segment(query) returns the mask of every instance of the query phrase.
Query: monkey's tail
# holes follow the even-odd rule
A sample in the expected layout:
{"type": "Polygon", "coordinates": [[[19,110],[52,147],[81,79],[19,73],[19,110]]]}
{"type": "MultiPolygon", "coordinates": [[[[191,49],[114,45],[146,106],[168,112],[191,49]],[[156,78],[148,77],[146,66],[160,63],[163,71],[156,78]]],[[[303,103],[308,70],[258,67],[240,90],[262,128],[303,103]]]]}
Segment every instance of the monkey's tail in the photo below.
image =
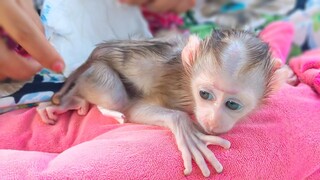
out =
{"type": "Polygon", "coordinates": [[[73,72],[71,74],[66,80],[64,84],[61,89],[52,96],[51,101],[54,105],[60,105],[61,101],[62,98],[73,88],[78,77],[79,78],[90,66],[88,62],[86,62],[83,64],[77,69],[73,72]]]}

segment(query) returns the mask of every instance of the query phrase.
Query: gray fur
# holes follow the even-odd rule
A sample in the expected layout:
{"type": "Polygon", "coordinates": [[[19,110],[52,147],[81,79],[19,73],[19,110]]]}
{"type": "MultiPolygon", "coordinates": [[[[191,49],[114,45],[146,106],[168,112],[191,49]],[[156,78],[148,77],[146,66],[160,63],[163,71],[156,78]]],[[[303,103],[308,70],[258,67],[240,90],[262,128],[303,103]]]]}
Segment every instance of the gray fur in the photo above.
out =
{"type": "MultiPolygon", "coordinates": [[[[119,88],[124,87],[125,93],[131,101],[142,98],[152,103],[166,107],[185,111],[192,112],[193,108],[193,100],[190,87],[190,74],[187,74],[181,60],[181,52],[187,43],[187,39],[182,37],[177,37],[172,39],[165,38],[159,39],[131,40],[112,41],[99,44],[85,63],[74,72],[70,76],[61,90],[53,96],[52,101],[55,104],[60,104],[60,99],[72,89],[72,84],[77,84],[79,79],[86,78],[82,82],[102,87],[105,86],[110,86],[119,88]],[[120,86],[106,83],[113,81],[104,76],[110,75],[110,68],[116,75],[112,74],[114,81],[121,80],[120,86]]],[[[261,76],[263,79],[265,92],[268,92],[268,87],[272,73],[272,69],[273,65],[270,56],[268,45],[253,34],[248,32],[236,30],[215,30],[210,36],[201,43],[197,57],[197,61],[194,69],[201,71],[207,68],[213,69],[223,65],[222,54],[225,48],[235,40],[239,40],[245,44],[248,56],[245,61],[247,63],[239,65],[241,69],[238,73],[242,75],[252,71],[261,71],[261,76]],[[201,62],[202,57],[209,54],[213,55],[213,59],[209,58],[209,64],[201,62]]],[[[79,89],[78,96],[88,99],[79,89]]],[[[87,85],[82,85],[84,89],[87,85]]]]}
{"type": "MultiPolygon", "coordinates": [[[[181,52],[187,41],[188,40],[179,37],[170,40],[165,39],[130,40],[124,41],[112,41],[99,44],[89,57],[88,61],[71,74],[61,91],[55,94],[52,100],[55,104],[59,104],[61,98],[70,90],[72,84],[77,84],[76,80],[84,76],[95,82],[100,82],[102,87],[106,85],[102,80],[107,73],[109,67],[115,71],[124,85],[126,92],[131,100],[140,98],[149,99],[155,103],[170,108],[190,111],[192,102],[190,91],[189,83],[185,75],[181,60],[181,52]],[[95,72],[89,72],[89,69],[94,69],[95,72]]],[[[83,94],[78,95],[83,97],[83,94]]]]}

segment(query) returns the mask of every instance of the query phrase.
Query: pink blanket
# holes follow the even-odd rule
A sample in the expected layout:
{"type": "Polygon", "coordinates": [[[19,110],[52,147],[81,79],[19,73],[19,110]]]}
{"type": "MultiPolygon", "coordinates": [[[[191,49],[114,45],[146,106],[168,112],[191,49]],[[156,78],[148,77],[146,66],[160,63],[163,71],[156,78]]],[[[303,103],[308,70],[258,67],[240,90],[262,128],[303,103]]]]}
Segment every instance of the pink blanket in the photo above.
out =
{"type": "Polygon", "coordinates": [[[320,48],[319,48],[307,52],[300,56],[292,58],[290,62],[290,66],[297,75],[298,76],[300,81],[310,86],[316,91],[320,94],[320,48]]]}
{"type": "MultiPolygon", "coordinates": [[[[0,175],[1,179],[32,179],[36,178],[43,179],[63,179],[67,178],[106,179],[180,179],[185,178],[183,174],[183,163],[171,132],[164,128],[152,126],[129,124],[119,125],[115,120],[102,116],[94,106],[86,117],[81,117],[74,113],[67,113],[62,116],[57,125],[51,126],[43,124],[36,113],[35,109],[21,110],[13,112],[0,116],[0,175]]],[[[286,85],[270,102],[233,129],[230,133],[222,136],[231,141],[232,145],[230,151],[214,146],[210,147],[224,166],[224,171],[220,174],[212,173],[211,178],[267,179],[302,179],[310,176],[317,180],[320,176],[320,98],[309,86],[302,84],[296,87],[286,85]]],[[[186,178],[195,179],[203,177],[200,171],[194,163],[193,173],[186,178]]]]}
{"type": "MultiPolygon", "coordinates": [[[[84,179],[196,179],[203,178],[199,168],[193,163],[193,172],[187,177],[183,175],[183,163],[172,134],[169,130],[160,127],[132,124],[119,125],[114,119],[102,116],[96,107],[92,107],[88,115],[82,117],[73,112],[64,113],[55,126],[46,125],[41,122],[34,108],[15,111],[0,116],[0,179],[65,179],[69,178],[84,179]]],[[[306,178],[313,179],[320,179],[320,97],[308,84],[300,83],[297,87],[286,85],[268,101],[269,102],[239,124],[232,131],[222,136],[231,142],[231,149],[227,150],[216,146],[209,146],[224,166],[224,171],[220,174],[215,173],[213,169],[209,179],[302,179],[306,178]]]]}

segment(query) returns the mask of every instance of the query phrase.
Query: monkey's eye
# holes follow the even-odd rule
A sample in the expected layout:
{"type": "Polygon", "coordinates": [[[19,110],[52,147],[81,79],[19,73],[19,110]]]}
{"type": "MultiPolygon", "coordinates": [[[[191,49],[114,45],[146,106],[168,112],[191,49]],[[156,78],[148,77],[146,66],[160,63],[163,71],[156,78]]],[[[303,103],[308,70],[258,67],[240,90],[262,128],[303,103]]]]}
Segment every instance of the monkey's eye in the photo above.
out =
{"type": "Polygon", "coordinates": [[[201,91],[200,89],[199,94],[202,99],[208,100],[212,100],[214,98],[213,95],[206,91],[202,90],[201,91]]]}
{"type": "Polygon", "coordinates": [[[225,106],[231,110],[240,110],[242,107],[242,105],[234,101],[230,100],[228,100],[225,105],[227,105],[225,106]]]}

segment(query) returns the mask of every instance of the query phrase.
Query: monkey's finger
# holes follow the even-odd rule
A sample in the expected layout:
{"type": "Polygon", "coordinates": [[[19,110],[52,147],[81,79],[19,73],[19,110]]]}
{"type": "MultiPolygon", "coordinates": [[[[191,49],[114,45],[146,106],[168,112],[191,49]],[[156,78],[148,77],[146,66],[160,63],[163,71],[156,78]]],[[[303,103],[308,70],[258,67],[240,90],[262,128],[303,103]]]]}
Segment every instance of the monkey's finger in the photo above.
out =
{"type": "Polygon", "coordinates": [[[210,175],[210,171],[208,167],[202,154],[197,147],[198,145],[198,143],[203,143],[199,141],[194,142],[194,140],[196,137],[192,134],[187,134],[188,137],[186,138],[189,149],[191,151],[193,158],[200,169],[202,173],[205,177],[209,177],[210,175]],[[192,136],[194,137],[189,137],[192,136]]]}
{"type": "Polygon", "coordinates": [[[32,20],[42,33],[44,33],[44,29],[40,20],[39,16],[35,10],[33,0],[19,0],[19,3],[21,7],[29,16],[32,20]]]}
{"type": "Polygon", "coordinates": [[[295,86],[299,83],[299,79],[298,78],[296,75],[292,75],[291,77],[290,75],[286,82],[291,85],[294,86],[295,86]]]}
{"type": "Polygon", "coordinates": [[[38,28],[33,21],[29,17],[27,13],[21,10],[21,8],[16,5],[15,1],[9,0],[4,0],[0,7],[0,24],[7,33],[19,44],[35,59],[44,66],[57,72],[62,72],[65,66],[63,60],[53,47],[49,43],[46,39],[43,33],[38,28]]]}
{"type": "Polygon", "coordinates": [[[182,157],[184,165],[184,173],[185,175],[189,175],[192,171],[192,157],[190,152],[186,146],[182,148],[180,148],[181,154],[182,152],[182,157]]]}
{"type": "MultiPolygon", "coordinates": [[[[205,157],[209,163],[213,166],[218,173],[221,173],[223,169],[223,167],[214,154],[206,145],[201,142],[197,142],[197,146],[201,152],[205,157]]],[[[195,138],[197,137],[190,137],[195,141],[199,141],[195,138]]]]}
{"type": "Polygon", "coordinates": [[[36,61],[32,59],[26,59],[19,55],[15,52],[11,50],[8,49],[5,43],[6,42],[0,40],[0,71],[2,75],[3,76],[11,78],[17,80],[25,80],[29,79],[41,69],[41,65],[36,61]]]}
{"type": "Polygon", "coordinates": [[[57,122],[55,121],[50,119],[47,114],[46,109],[44,106],[41,106],[41,102],[40,104],[36,109],[37,113],[40,117],[41,120],[45,123],[51,125],[53,125],[57,122]]]}
{"type": "Polygon", "coordinates": [[[47,124],[50,125],[55,125],[56,123],[56,121],[54,120],[48,119],[44,119],[43,120],[44,116],[41,116],[42,121],[47,124]]]}
{"type": "Polygon", "coordinates": [[[192,171],[192,157],[190,152],[188,148],[184,138],[182,134],[180,133],[176,133],[174,132],[177,144],[177,146],[182,155],[183,162],[184,164],[184,173],[185,175],[189,175],[192,171]]]}
{"type": "Polygon", "coordinates": [[[44,102],[40,103],[36,109],[37,111],[37,113],[40,117],[43,122],[47,124],[52,125],[56,124],[57,120],[57,116],[56,118],[52,118],[51,111],[50,113],[50,108],[54,107],[53,106],[51,102],[44,102]]]}
{"type": "Polygon", "coordinates": [[[171,10],[174,12],[179,14],[180,13],[186,12],[188,10],[195,6],[195,0],[184,0],[184,2],[183,3],[179,3],[171,10]]]}
{"type": "Polygon", "coordinates": [[[56,112],[56,107],[54,106],[50,106],[46,108],[46,113],[49,119],[53,121],[57,121],[58,117],[57,113],[56,112]]]}
{"type": "Polygon", "coordinates": [[[202,140],[204,142],[206,142],[206,145],[217,145],[221,146],[226,149],[228,149],[232,146],[231,145],[230,141],[229,141],[218,136],[210,135],[205,135],[201,133],[198,133],[196,134],[198,138],[202,140]]]}
{"type": "Polygon", "coordinates": [[[202,153],[206,158],[209,163],[214,167],[217,172],[217,173],[221,173],[223,171],[223,167],[221,163],[218,160],[211,150],[209,149],[205,146],[201,146],[199,147],[202,153]]]}

